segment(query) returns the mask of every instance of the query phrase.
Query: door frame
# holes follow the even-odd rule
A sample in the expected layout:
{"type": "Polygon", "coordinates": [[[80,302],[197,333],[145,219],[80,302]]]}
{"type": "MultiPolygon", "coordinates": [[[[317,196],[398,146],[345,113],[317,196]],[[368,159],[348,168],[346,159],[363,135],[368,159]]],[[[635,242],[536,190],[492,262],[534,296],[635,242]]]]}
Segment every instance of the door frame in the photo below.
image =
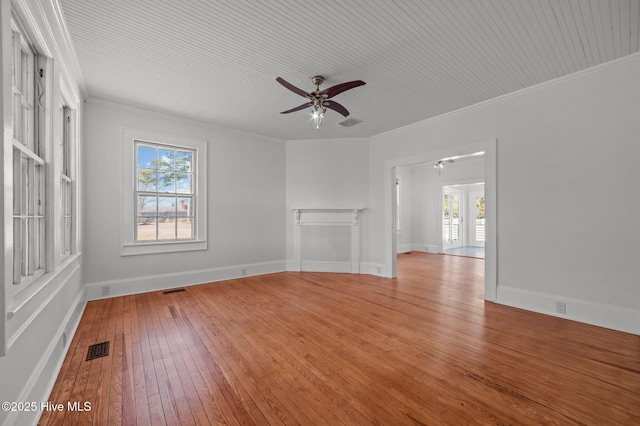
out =
{"type": "Polygon", "coordinates": [[[396,216],[396,167],[414,165],[435,162],[443,158],[468,155],[478,152],[484,152],[485,211],[485,261],[484,298],[488,301],[496,301],[498,281],[497,270],[498,261],[497,234],[497,139],[490,139],[484,141],[408,157],[389,160],[384,163],[385,222],[384,255],[385,277],[394,279],[397,275],[396,216]]]}

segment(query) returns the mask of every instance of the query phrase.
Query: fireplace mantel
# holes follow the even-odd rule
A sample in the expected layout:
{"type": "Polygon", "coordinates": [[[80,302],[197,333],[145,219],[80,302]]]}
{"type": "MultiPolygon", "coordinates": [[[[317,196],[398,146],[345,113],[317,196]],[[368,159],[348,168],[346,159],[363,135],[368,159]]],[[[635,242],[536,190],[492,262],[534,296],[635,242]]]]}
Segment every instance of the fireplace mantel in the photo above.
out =
{"type": "Polygon", "coordinates": [[[294,271],[360,273],[361,251],[361,219],[364,207],[301,207],[291,209],[294,215],[294,271]],[[303,259],[302,250],[303,246],[313,246],[314,241],[303,240],[303,238],[313,238],[304,236],[305,230],[309,231],[313,229],[315,238],[319,238],[318,245],[323,247],[331,254],[332,244],[336,244],[336,257],[339,248],[344,249],[346,234],[338,230],[343,227],[347,227],[351,238],[346,238],[350,247],[350,257],[346,259],[303,259]],[[322,232],[323,225],[328,232],[322,232]],[[331,240],[335,236],[335,242],[331,240]]]}
{"type": "MultiPolygon", "coordinates": [[[[363,207],[356,207],[352,208],[292,208],[297,225],[300,223],[302,215],[305,214],[305,218],[311,217],[315,217],[320,216],[328,218],[327,214],[352,213],[354,222],[358,222],[361,215],[364,209],[363,207]]],[[[335,216],[329,217],[334,220],[339,219],[339,218],[335,216]]]]}

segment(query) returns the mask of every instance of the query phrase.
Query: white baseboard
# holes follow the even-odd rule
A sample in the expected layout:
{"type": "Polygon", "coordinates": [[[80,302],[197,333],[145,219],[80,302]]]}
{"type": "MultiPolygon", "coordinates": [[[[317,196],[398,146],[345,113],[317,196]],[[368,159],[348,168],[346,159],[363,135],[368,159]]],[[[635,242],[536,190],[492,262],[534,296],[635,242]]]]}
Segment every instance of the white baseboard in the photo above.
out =
{"type": "Polygon", "coordinates": [[[633,334],[640,335],[640,311],[633,309],[576,299],[499,285],[497,289],[497,303],[545,314],[594,325],[633,334]],[[566,314],[556,313],[556,302],[566,303],[566,314]]]}
{"type": "MultiPolygon", "coordinates": [[[[43,353],[29,378],[25,384],[21,393],[17,400],[35,402],[40,406],[41,402],[48,400],[58,375],[78,326],[86,305],[85,291],[81,291],[72,304],[64,319],[51,339],[46,349],[43,353]],[[62,340],[66,333],[66,342],[62,340]]],[[[40,410],[32,411],[10,412],[3,424],[7,425],[24,424],[36,424],[44,411],[40,410]]]]}
{"type": "Polygon", "coordinates": [[[338,262],[316,261],[302,261],[301,264],[302,271],[307,272],[319,272],[342,273],[352,273],[352,262],[338,262]]]}
{"type": "Polygon", "coordinates": [[[87,300],[94,300],[161,290],[172,288],[253,276],[281,272],[285,271],[285,260],[259,263],[247,264],[201,270],[138,277],[89,283],[86,286],[87,300]],[[102,294],[104,289],[110,294],[102,294]]]}
{"type": "Polygon", "coordinates": [[[418,246],[421,248],[415,247],[414,250],[417,251],[422,251],[430,253],[438,253],[438,245],[434,245],[419,244],[413,246],[418,246]]]}
{"type": "MultiPolygon", "coordinates": [[[[351,273],[351,262],[344,265],[340,262],[309,262],[313,265],[307,265],[307,261],[303,263],[303,271],[313,271],[310,269],[304,269],[308,266],[314,268],[318,268],[313,270],[315,272],[340,272],[351,273]],[[328,265],[319,265],[322,263],[328,263],[328,265]]],[[[384,264],[363,262],[360,263],[359,274],[366,274],[384,277],[386,276],[386,268],[384,264]]],[[[292,260],[287,260],[286,264],[287,266],[286,271],[298,271],[296,263],[292,260]]]]}
{"type": "Polygon", "coordinates": [[[414,244],[410,243],[408,244],[402,244],[397,246],[397,248],[396,252],[399,253],[407,253],[413,251],[414,244]]]}
{"type": "Polygon", "coordinates": [[[361,273],[363,274],[376,275],[374,276],[386,277],[386,268],[385,264],[371,263],[366,262],[361,264],[361,273]]]}
{"type": "Polygon", "coordinates": [[[438,253],[438,245],[432,245],[421,243],[410,243],[397,246],[397,254],[411,252],[413,251],[417,252],[438,253]]]}
{"type": "Polygon", "coordinates": [[[421,243],[410,243],[397,246],[397,254],[411,252],[413,251],[420,252],[434,253],[438,253],[438,245],[432,245],[421,243]]]}

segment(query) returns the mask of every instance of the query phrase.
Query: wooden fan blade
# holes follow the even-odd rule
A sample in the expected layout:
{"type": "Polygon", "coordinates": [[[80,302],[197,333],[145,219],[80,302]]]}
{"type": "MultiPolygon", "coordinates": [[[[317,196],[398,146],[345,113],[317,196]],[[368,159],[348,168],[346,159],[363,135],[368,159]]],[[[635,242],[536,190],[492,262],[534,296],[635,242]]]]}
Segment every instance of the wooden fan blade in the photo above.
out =
{"type": "Polygon", "coordinates": [[[320,92],[321,95],[327,95],[327,98],[331,98],[336,95],[350,89],[366,84],[365,82],[360,80],[353,81],[344,83],[333,86],[320,92]]]}
{"type": "Polygon", "coordinates": [[[286,81],[280,77],[276,77],[276,81],[293,92],[299,95],[304,97],[308,97],[309,95],[308,93],[286,81]]]}
{"type": "Polygon", "coordinates": [[[306,108],[310,107],[314,104],[311,102],[309,102],[296,107],[286,111],[281,112],[281,114],[285,114],[297,111],[302,110],[306,108]]]}
{"type": "Polygon", "coordinates": [[[346,117],[350,114],[349,113],[347,109],[343,106],[335,101],[328,100],[323,102],[323,106],[329,109],[336,111],[346,117]]]}

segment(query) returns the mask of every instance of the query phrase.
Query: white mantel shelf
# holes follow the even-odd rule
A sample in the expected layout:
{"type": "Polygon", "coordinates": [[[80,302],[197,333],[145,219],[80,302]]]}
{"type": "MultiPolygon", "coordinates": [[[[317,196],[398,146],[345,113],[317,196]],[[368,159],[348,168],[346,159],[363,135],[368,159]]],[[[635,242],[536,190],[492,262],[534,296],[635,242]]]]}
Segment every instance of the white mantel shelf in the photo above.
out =
{"type": "Polygon", "coordinates": [[[360,273],[361,253],[361,217],[365,207],[299,207],[291,209],[294,215],[294,271],[341,272],[360,273]],[[303,261],[301,257],[302,237],[302,228],[306,226],[312,226],[316,225],[338,225],[350,227],[351,232],[351,259],[347,262],[315,262],[307,260],[303,261]]]}
{"type": "Polygon", "coordinates": [[[314,210],[325,211],[323,210],[332,211],[336,210],[340,211],[344,211],[363,210],[366,208],[362,207],[334,207],[330,208],[324,207],[293,207],[292,210],[306,210],[304,211],[314,210]]]}

